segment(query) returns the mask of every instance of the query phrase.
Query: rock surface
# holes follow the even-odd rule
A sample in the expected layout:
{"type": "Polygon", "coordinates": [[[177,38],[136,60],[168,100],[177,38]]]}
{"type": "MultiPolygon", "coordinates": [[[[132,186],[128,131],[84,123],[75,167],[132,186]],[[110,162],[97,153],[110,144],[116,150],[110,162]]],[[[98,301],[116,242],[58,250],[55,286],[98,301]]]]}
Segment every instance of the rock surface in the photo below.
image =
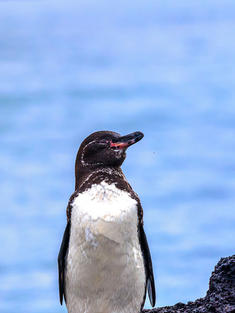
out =
{"type": "Polygon", "coordinates": [[[197,300],[193,302],[189,302],[186,304],[178,303],[173,306],[162,307],[150,310],[144,310],[145,313],[210,313],[235,313],[235,255],[230,257],[222,258],[215,267],[215,269],[212,273],[209,283],[209,289],[205,297],[197,300]]]}

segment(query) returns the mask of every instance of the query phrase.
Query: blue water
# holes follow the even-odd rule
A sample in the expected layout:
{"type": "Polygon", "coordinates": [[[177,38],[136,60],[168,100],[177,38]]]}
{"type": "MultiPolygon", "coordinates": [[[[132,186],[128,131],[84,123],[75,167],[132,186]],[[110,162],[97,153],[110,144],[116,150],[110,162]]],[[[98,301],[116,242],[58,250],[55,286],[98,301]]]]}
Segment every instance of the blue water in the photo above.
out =
{"type": "Polygon", "coordinates": [[[210,274],[220,257],[234,254],[235,222],[235,62],[235,1],[214,1],[177,1],[160,0],[140,1],[58,1],[37,0],[33,1],[0,1],[0,8],[0,187],[1,193],[0,246],[0,313],[52,313],[67,312],[59,305],[57,279],[57,255],[66,221],[65,212],[68,199],[74,188],[74,162],[77,150],[82,140],[93,131],[108,129],[125,134],[138,130],[143,131],[146,137],[130,149],[123,170],[142,201],[145,215],[145,227],[151,249],[156,280],[157,296],[157,306],[170,305],[180,301],[185,302],[205,295],[210,274]]]}

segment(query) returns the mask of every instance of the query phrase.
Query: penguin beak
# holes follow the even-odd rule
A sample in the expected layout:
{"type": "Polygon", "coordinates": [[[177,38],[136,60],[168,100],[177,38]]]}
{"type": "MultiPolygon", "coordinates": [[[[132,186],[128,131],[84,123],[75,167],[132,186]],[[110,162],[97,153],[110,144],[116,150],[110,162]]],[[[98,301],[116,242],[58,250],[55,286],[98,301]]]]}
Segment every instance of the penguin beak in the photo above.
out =
{"type": "Polygon", "coordinates": [[[139,141],[144,137],[144,134],[141,132],[137,131],[137,132],[132,133],[118,138],[111,141],[110,143],[110,147],[113,148],[121,149],[125,149],[139,141]]]}

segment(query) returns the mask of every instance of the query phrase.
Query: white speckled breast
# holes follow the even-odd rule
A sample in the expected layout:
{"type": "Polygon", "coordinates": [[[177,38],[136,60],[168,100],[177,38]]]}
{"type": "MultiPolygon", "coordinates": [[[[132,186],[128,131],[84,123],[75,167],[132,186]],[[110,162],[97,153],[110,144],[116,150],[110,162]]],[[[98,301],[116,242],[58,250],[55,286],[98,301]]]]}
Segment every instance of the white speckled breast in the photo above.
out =
{"type": "Polygon", "coordinates": [[[68,313],[139,313],[145,292],[145,276],[143,260],[137,233],[137,202],[126,192],[116,188],[115,184],[110,185],[104,182],[98,185],[94,185],[88,190],[80,194],[74,199],[71,218],[71,231],[66,270],[66,294],[68,313]]]}

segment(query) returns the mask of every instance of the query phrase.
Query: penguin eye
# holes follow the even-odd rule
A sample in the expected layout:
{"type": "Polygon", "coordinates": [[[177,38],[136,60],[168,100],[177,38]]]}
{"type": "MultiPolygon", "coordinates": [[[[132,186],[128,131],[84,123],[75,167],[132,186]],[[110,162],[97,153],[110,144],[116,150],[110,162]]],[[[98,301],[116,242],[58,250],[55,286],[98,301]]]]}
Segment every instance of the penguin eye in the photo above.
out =
{"type": "Polygon", "coordinates": [[[109,141],[104,139],[103,139],[98,142],[97,143],[98,148],[102,149],[107,147],[109,143],[109,141]]]}

